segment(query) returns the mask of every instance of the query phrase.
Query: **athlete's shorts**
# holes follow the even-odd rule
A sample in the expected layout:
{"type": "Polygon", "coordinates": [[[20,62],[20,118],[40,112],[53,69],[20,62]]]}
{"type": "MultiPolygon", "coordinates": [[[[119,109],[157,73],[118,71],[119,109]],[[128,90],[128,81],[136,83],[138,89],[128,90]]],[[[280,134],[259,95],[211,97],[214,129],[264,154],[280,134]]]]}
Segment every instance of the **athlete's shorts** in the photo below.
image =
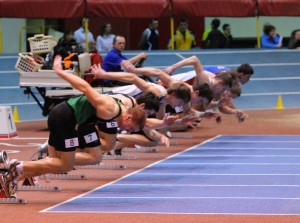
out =
{"type": "Polygon", "coordinates": [[[171,115],[180,114],[183,112],[182,107],[177,106],[176,108],[171,107],[171,105],[167,104],[166,106],[166,110],[165,112],[171,115]]]}
{"type": "Polygon", "coordinates": [[[100,144],[99,136],[94,124],[77,126],[77,125],[72,108],[65,102],[62,102],[54,107],[51,111],[48,118],[48,126],[50,131],[49,142],[48,140],[49,145],[54,147],[58,151],[62,151],[66,152],[70,151],[74,151],[78,148],[96,147],[101,145],[100,144]]]}
{"type": "Polygon", "coordinates": [[[132,134],[136,134],[145,136],[148,140],[149,139],[149,141],[156,141],[156,140],[149,138],[145,132],[142,130],[141,130],[137,132],[133,132],[132,134]]]}

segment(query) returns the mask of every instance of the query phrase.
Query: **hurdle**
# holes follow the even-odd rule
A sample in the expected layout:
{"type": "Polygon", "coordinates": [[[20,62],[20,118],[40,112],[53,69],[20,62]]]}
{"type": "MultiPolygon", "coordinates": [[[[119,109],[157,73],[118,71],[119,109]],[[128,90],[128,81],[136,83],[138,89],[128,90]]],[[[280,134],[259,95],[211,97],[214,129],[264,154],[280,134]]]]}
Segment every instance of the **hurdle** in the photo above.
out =
{"type": "Polygon", "coordinates": [[[100,164],[93,165],[89,165],[77,166],[74,168],[79,169],[93,169],[110,170],[123,170],[127,168],[126,165],[122,165],[110,164],[104,164],[100,163],[100,164]]]}

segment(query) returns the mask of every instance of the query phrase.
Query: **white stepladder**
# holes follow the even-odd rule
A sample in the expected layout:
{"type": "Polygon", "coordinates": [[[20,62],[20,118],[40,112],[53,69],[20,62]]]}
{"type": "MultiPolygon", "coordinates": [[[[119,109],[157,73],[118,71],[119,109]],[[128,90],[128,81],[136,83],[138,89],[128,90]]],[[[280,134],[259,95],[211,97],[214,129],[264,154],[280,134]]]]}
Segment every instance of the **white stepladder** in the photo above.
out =
{"type": "Polygon", "coordinates": [[[17,132],[16,127],[13,116],[11,107],[9,106],[1,106],[0,109],[0,139],[5,139],[12,138],[17,136],[17,132]]]}

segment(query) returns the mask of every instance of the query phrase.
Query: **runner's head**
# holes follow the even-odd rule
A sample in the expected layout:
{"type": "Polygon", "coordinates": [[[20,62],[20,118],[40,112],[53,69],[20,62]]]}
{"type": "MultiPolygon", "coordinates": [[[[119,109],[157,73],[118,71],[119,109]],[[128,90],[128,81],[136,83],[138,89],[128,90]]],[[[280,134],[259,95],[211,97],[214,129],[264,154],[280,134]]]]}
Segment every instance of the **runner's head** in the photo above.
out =
{"type": "Polygon", "coordinates": [[[246,64],[241,64],[237,69],[237,71],[239,74],[240,83],[244,84],[248,82],[253,74],[254,74],[254,71],[252,67],[250,66],[252,65],[246,64]]]}
{"type": "Polygon", "coordinates": [[[214,92],[213,91],[209,86],[207,83],[200,83],[196,85],[193,85],[193,90],[191,102],[194,104],[204,105],[205,106],[209,104],[212,100],[214,96],[214,92]]]}
{"type": "Polygon", "coordinates": [[[136,98],[137,106],[143,110],[146,114],[146,116],[152,115],[153,114],[157,112],[158,112],[160,106],[160,102],[159,97],[154,94],[155,93],[149,92],[145,92],[141,94],[136,98]]]}
{"type": "Polygon", "coordinates": [[[185,104],[191,101],[191,91],[190,87],[186,84],[180,83],[176,83],[169,87],[168,86],[167,92],[166,99],[171,107],[182,106],[180,105],[185,104]]]}
{"type": "Polygon", "coordinates": [[[146,115],[144,111],[142,109],[138,108],[128,108],[127,110],[123,111],[120,117],[120,118],[117,119],[118,127],[123,130],[125,130],[129,133],[132,132],[136,132],[141,130],[144,128],[146,121],[146,115]]]}

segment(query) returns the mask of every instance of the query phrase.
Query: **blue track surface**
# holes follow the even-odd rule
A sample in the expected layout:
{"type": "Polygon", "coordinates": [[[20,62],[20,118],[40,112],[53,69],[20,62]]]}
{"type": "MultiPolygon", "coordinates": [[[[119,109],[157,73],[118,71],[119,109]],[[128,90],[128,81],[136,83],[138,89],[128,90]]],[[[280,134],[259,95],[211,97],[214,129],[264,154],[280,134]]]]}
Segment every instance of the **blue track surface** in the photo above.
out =
{"type": "Polygon", "coordinates": [[[188,149],[181,153],[172,156],[165,160],[158,162],[108,185],[103,186],[83,195],[46,210],[46,212],[112,212],[145,213],[222,214],[271,214],[275,215],[300,214],[300,166],[299,162],[300,154],[300,136],[220,136],[206,142],[188,149]]]}
{"type": "MultiPolygon", "coordinates": [[[[148,58],[145,62],[144,66],[151,66],[160,68],[164,68],[179,61],[180,59],[195,55],[200,59],[203,65],[224,65],[231,68],[235,68],[243,63],[250,63],[256,72],[250,82],[243,86],[243,90],[242,97],[236,99],[236,105],[241,109],[273,109],[277,104],[278,96],[281,95],[283,102],[285,108],[300,108],[300,102],[299,98],[300,92],[299,88],[300,84],[300,51],[282,49],[276,50],[254,49],[248,49],[246,50],[241,49],[237,50],[208,50],[186,51],[163,51],[149,52],[148,58]]],[[[41,115],[42,111],[31,97],[29,98],[23,94],[23,90],[18,87],[19,79],[19,75],[14,67],[17,60],[17,55],[0,55],[0,106],[6,105],[17,106],[19,113],[19,117],[21,121],[42,119],[47,119],[41,115]]],[[[178,70],[177,73],[185,72],[194,69],[191,67],[187,67],[178,70]]],[[[138,52],[125,52],[126,57],[131,57],[138,52]]],[[[43,99],[39,97],[40,100],[43,104],[43,99]]]]}

